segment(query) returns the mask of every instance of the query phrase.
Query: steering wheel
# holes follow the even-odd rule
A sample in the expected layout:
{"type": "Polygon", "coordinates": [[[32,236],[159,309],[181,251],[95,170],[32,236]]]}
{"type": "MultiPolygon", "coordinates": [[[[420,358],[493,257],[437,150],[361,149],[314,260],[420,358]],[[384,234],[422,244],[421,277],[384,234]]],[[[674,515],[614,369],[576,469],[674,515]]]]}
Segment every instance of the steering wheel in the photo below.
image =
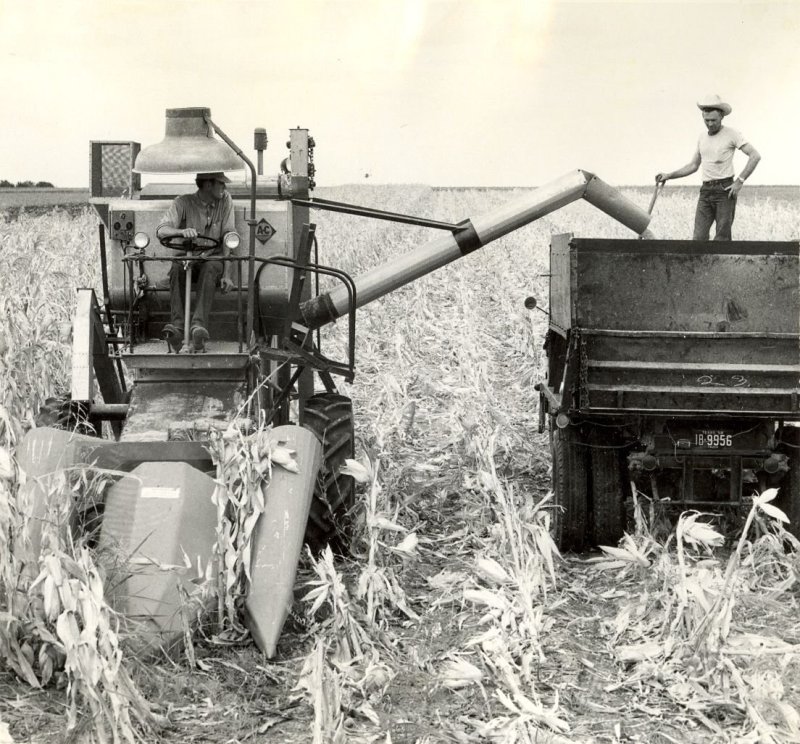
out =
{"type": "Polygon", "coordinates": [[[221,245],[221,241],[210,237],[199,235],[193,238],[187,238],[180,235],[167,236],[159,239],[162,246],[169,249],[190,252],[201,252],[217,248],[221,245]]]}

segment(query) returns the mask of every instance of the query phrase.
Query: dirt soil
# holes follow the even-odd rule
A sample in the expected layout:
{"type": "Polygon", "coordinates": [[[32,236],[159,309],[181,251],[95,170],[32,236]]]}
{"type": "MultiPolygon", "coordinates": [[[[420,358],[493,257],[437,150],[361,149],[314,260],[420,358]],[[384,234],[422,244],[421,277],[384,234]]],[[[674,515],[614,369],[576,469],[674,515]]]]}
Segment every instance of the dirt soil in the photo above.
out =
{"type": "MultiPolygon", "coordinates": [[[[441,660],[481,630],[481,613],[459,601],[442,601],[442,594],[428,580],[442,572],[458,572],[466,569],[471,550],[481,548],[489,522],[475,517],[476,504],[453,492],[441,496],[423,495],[414,505],[428,548],[423,559],[407,562],[400,578],[419,623],[398,617],[382,636],[382,654],[396,674],[383,691],[370,698],[379,721],[371,723],[353,715],[354,726],[337,741],[414,743],[493,741],[487,738],[474,738],[475,722],[489,720],[503,712],[489,683],[453,690],[443,687],[436,671],[441,660]]],[[[717,733],[700,724],[693,711],[679,708],[658,685],[629,683],[629,671],[614,655],[609,640],[621,603],[637,595],[637,586],[593,569],[586,561],[589,555],[568,555],[559,568],[559,588],[548,598],[546,630],[541,639],[543,655],[536,664],[536,689],[544,706],[558,705],[559,713],[571,726],[568,736],[541,732],[541,742],[640,742],[652,744],[737,741],[734,726],[726,734],[730,711],[720,705],[717,733]]],[[[191,670],[185,661],[139,664],[136,676],[143,692],[168,724],[160,732],[157,741],[192,743],[280,742],[286,744],[311,742],[315,712],[295,688],[302,662],[314,645],[299,611],[290,618],[276,658],[268,662],[251,643],[227,648],[199,641],[196,649],[201,668],[191,670]]],[[[64,690],[33,691],[5,675],[0,681],[0,712],[16,742],[51,744],[64,741],[64,690]]],[[[752,633],[775,634],[792,643],[800,641],[796,600],[777,602],[754,597],[736,609],[737,627],[752,633]]],[[[795,657],[781,669],[786,701],[800,708],[800,666],[795,657]]],[[[538,498],[546,491],[547,473],[541,472],[525,479],[530,498],[538,498]]],[[[357,579],[358,561],[342,559],[338,565],[346,582],[357,579]]],[[[305,566],[297,587],[313,577],[305,566]]]]}

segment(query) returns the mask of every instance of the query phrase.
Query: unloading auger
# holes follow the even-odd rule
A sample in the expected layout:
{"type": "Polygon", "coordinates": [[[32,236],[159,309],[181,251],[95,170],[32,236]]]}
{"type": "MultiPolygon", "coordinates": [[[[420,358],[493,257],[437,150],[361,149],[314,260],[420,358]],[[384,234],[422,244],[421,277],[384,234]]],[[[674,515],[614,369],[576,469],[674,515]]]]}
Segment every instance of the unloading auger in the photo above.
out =
{"type": "MultiPolygon", "coordinates": [[[[650,239],[654,237],[648,229],[651,216],[592,173],[577,169],[535,190],[517,200],[482,215],[445,227],[451,232],[427,243],[408,253],[375,268],[355,280],[355,308],[361,307],[425,275],[481,248],[489,243],[581,198],[592,204],[644,238],[650,239]]],[[[308,326],[314,328],[337,319],[348,312],[351,307],[350,294],[343,287],[304,302],[301,306],[302,316],[308,326]]]]}

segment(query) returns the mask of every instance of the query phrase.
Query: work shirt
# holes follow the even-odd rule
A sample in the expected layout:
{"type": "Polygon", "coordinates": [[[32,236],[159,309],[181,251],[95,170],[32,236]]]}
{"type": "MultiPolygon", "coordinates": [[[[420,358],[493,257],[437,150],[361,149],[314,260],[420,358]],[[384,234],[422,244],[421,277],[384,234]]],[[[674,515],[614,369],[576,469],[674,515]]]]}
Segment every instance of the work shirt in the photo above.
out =
{"type": "Polygon", "coordinates": [[[734,174],[733,158],[735,150],[747,145],[747,141],[738,130],[723,126],[716,134],[711,135],[706,131],[699,136],[697,149],[701,160],[701,176],[703,181],[732,178],[734,174]]]}
{"type": "MultiPolygon", "coordinates": [[[[156,230],[156,235],[162,226],[167,226],[178,229],[193,228],[197,231],[199,235],[221,240],[223,236],[229,232],[235,232],[235,224],[232,198],[229,193],[225,192],[220,200],[214,203],[204,204],[198,193],[182,195],[175,198],[170,206],[164,213],[156,230]]],[[[221,253],[221,246],[212,253],[221,253]]]]}

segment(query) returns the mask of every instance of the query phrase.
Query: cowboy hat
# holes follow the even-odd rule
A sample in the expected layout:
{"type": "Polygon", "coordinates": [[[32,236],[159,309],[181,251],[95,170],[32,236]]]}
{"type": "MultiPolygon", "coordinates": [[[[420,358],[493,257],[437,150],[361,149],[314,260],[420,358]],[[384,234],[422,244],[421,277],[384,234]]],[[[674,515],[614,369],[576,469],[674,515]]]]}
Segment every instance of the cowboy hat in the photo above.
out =
{"type": "Polygon", "coordinates": [[[203,173],[198,173],[195,180],[211,180],[218,181],[224,183],[231,183],[230,179],[225,176],[223,172],[207,172],[203,173]]]}
{"type": "Polygon", "coordinates": [[[704,98],[697,102],[697,105],[701,110],[714,109],[721,111],[723,115],[729,115],[733,108],[727,103],[723,102],[719,95],[715,94],[707,94],[704,98]]]}

